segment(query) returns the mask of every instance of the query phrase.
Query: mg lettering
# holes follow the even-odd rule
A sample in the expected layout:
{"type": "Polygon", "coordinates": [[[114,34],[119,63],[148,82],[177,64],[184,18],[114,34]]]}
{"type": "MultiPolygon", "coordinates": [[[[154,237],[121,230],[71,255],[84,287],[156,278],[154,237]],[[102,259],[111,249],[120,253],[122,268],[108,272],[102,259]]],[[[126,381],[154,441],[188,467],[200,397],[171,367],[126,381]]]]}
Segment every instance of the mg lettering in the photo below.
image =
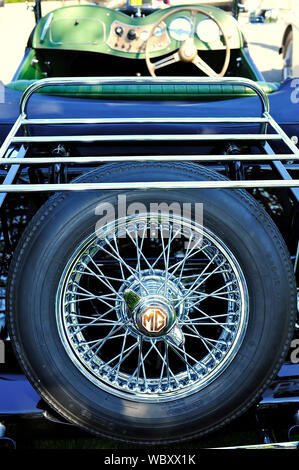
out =
{"type": "Polygon", "coordinates": [[[151,307],[151,308],[146,309],[144,313],[141,316],[141,325],[142,325],[144,329],[151,333],[158,333],[166,327],[168,323],[168,317],[166,313],[160,308],[155,308],[151,307]]]}

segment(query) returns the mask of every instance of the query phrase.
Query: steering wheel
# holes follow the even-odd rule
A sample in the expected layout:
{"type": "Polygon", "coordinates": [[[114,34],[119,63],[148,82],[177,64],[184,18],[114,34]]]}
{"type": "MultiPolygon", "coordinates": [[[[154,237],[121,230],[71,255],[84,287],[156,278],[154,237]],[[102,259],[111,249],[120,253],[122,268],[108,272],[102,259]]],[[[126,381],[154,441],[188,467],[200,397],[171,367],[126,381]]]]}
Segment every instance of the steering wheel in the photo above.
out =
{"type": "Polygon", "coordinates": [[[227,36],[220,23],[212,14],[205,11],[198,7],[194,6],[195,7],[178,7],[170,11],[161,17],[157,23],[153,27],[146,42],[145,53],[146,64],[151,76],[156,77],[155,71],[159,68],[181,61],[186,62],[191,62],[209,77],[223,77],[225,74],[228,68],[230,60],[230,49],[227,36]],[[179,48],[172,54],[154,63],[150,59],[150,43],[156,29],[162,22],[170,16],[181,11],[191,11],[191,15],[195,17],[199,13],[203,14],[215,22],[220,30],[224,39],[226,50],[224,64],[220,73],[215,72],[198,54],[194,41],[194,26],[193,29],[193,37],[187,38],[179,48]]]}

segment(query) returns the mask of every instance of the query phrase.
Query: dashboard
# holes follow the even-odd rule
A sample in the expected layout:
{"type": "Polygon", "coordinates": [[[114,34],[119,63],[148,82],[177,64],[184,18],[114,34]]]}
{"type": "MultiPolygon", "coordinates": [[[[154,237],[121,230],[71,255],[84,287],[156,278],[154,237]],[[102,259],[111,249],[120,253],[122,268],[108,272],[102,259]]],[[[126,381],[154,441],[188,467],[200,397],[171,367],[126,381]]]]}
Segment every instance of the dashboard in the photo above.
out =
{"type": "MultiPolygon", "coordinates": [[[[177,11],[177,6],[154,11],[148,15],[135,16],[132,12],[128,14],[96,5],[78,5],[61,8],[50,13],[41,19],[35,29],[32,41],[33,48],[40,49],[53,49],[76,50],[101,53],[131,58],[145,58],[145,46],[149,40],[148,46],[151,57],[159,56],[178,49],[187,38],[193,37],[197,50],[218,50],[225,49],[225,45],[221,31],[216,23],[206,15],[191,10],[193,5],[184,5],[186,10],[177,11]],[[159,21],[165,14],[174,10],[165,20],[159,21]]],[[[219,22],[228,39],[230,48],[235,49],[242,47],[242,38],[237,21],[228,13],[216,7],[200,5],[201,9],[213,15],[219,22]]]]}
{"type": "MultiPolygon", "coordinates": [[[[136,54],[145,52],[146,43],[150,35],[154,25],[147,25],[141,26],[128,24],[118,21],[114,21],[111,26],[107,43],[110,48],[117,51],[134,53],[136,54]]],[[[161,51],[168,47],[170,43],[170,40],[165,23],[161,23],[154,31],[150,47],[151,51],[161,51]]]]}

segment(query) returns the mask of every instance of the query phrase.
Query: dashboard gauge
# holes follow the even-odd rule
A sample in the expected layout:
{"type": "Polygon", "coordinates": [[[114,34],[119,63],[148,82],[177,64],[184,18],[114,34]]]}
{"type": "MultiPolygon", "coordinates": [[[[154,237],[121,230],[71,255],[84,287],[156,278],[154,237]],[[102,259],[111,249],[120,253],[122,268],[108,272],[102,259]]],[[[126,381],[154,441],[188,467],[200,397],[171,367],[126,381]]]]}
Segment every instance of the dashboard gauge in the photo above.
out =
{"type": "Polygon", "coordinates": [[[155,28],[155,29],[153,33],[153,36],[158,37],[162,36],[164,31],[164,27],[163,27],[159,25],[155,28]]]}
{"type": "Polygon", "coordinates": [[[170,24],[168,28],[171,37],[174,39],[179,41],[183,41],[187,39],[192,36],[192,32],[193,28],[191,21],[187,18],[184,17],[181,17],[174,19],[170,24]]]}
{"type": "Polygon", "coordinates": [[[140,36],[141,40],[146,41],[148,39],[149,35],[149,31],[147,30],[143,30],[140,32],[140,36]]]}
{"type": "Polygon", "coordinates": [[[218,26],[213,20],[209,19],[204,19],[198,23],[196,31],[197,35],[202,42],[208,43],[213,42],[219,38],[221,34],[221,32],[218,26]]]}

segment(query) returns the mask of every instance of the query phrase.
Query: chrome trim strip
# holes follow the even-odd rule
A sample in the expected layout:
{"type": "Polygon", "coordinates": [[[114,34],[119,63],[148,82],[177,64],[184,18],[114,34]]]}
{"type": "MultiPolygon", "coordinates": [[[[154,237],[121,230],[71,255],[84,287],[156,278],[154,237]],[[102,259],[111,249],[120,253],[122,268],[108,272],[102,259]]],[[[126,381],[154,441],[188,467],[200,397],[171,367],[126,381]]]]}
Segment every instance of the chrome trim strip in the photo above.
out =
{"type": "Polygon", "coordinates": [[[188,181],[174,182],[162,181],[156,182],[128,182],[106,183],[77,183],[47,184],[34,184],[0,185],[0,192],[43,192],[95,190],[107,190],[154,189],[225,189],[248,188],[268,188],[275,187],[280,188],[299,187],[299,180],[258,180],[234,181],[228,180],[220,181],[188,181]]]}
{"type": "Polygon", "coordinates": [[[145,162],[178,161],[212,162],[229,162],[234,161],[255,162],[288,161],[286,162],[299,160],[299,151],[297,156],[290,154],[278,154],[270,156],[266,154],[248,155],[184,155],[142,156],[104,156],[100,157],[96,156],[66,157],[42,157],[20,158],[14,158],[13,162],[10,158],[4,158],[0,159],[0,165],[11,165],[16,163],[25,165],[30,164],[50,164],[63,163],[67,164],[72,163],[79,164],[121,162],[129,161],[133,162],[145,162]]]}
{"type": "Polygon", "coordinates": [[[29,136],[15,137],[11,139],[11,143],[34,143],[57,142],[83,142],[87,143],[98,142],[106,142],[111,141],[115,142],[142,141],[205,141],[211,140],[213,141],[230,140],[246,140],[253,141],[263,140],[261,141],[270,140],[281,140],[281,136],[276,134],[147,134],[142,134],[140,135],[93,135],[71,136],[29,136]]]}
{"type": "Polygon", "coordinates": [[[21,124],[30,125],[46,125],[50,124],[52,125],[75,124],[112,124],[117,123],[119,124],[138,123],[142,124],[147,123],[220,123],[267,123],[269,118],[263,117],[251,117],[229,118],[222,117],[220,118],[213,117],[208,118],[202,117],[153,117],[133,118],[81,118],[65,119],[61,118],[37,119],[24,119],[21,124]]]}

